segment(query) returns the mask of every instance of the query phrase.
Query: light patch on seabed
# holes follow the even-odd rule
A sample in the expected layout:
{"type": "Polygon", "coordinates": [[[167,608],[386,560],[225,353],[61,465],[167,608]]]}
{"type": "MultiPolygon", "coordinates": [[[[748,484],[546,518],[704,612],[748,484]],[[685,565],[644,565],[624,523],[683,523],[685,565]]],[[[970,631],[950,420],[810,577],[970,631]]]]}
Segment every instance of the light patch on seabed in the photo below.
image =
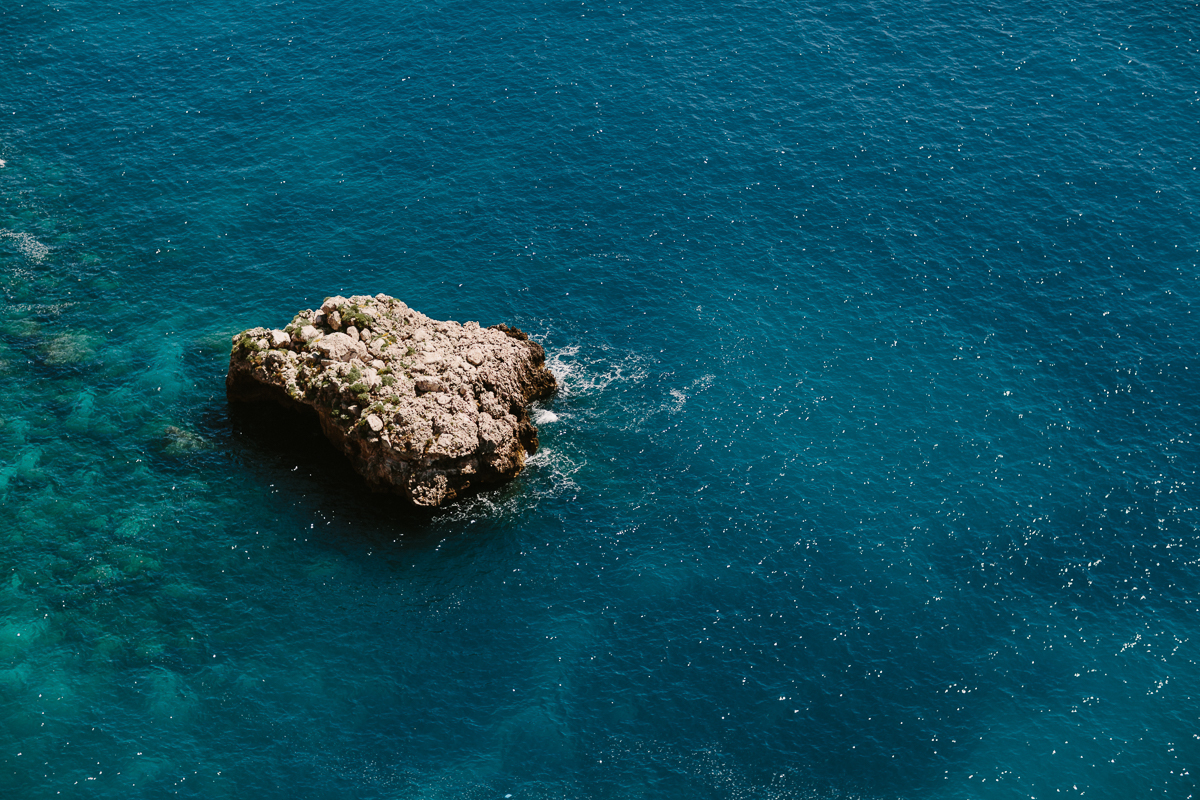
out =
{"type": "Polygon", "coordinates": [[[48,624],[44,617],[20,621],[12,620],[0,625],[0,660],[7,664],[14,663],[28,653],[47,628],[48,624]]]}
{"type": "Polygon", "coordinates": [[[169,721],[184,723],[190,719],[197,705],[195,697],[182,676],[165,667],[155,666],[150,669],[141,687],[145,697],[146,709],[151,719],[160,724],[169,721]]]}
{"type": "Polygon", "coordinates": [[[342,760],[327,767],[331,773],[356,785],[389,790],[395,797],[407,800],[496,800],[503,798],[529,800],[566,800],[580,796],[575,787],[568,791],[543,784],[517,786],[507,783],[501,775],[499,763],[493,758],[464,758],[446,763],[434,769],[423,769],[371,760],[342,760]]]}
{"type": "Polygon", "coordinates": [[[36,263],[41,261],[49,254],[49,248],[27,233],[4,230],[0,230],[0,240],[8,239],[16,242],[17,249],[28,259],[36,263]]]}
{"type": "Polygon", "coordinates": [[[97,339],[93,334],[78,332],[64,332],[47,339],[38,345],[37,350],[48,365],[63,366],[86,363],[90,361],[95,357],[97,349],[97,339]]]}
{"type": "Polygon", "coordinates": [[[79,305],[74,301],[54,303],[17,303],[9,305],[8,309],[12,315],[19,315],[32,314],[48,316],[58,316],[68,309],[79,305]]]}
{"type": "Polygon", "coordinates": [[[30,479],[38,476],[38,466],[41,456],[41,449],[35,446],[25,448],[17,457],[14,462],[0,469],[0,492],[6,489],[13,477],[30,479]]]}

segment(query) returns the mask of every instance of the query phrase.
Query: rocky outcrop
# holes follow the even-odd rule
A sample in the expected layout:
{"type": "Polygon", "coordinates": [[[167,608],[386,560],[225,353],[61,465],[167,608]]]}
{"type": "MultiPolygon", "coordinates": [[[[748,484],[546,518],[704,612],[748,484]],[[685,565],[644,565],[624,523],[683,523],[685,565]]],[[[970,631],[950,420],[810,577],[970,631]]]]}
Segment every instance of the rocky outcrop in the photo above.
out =
{"type": "Polygon", "coordinates": [[[417,506],[434,507],[515,477],[538,446],[538,434],[529,417],[529,403],[553,395],[556,385],[540,346],[518,330],[502,325],[482,329],[476,322],[435,321],[390,296],[329,297],[319,309],[301,311],[284,329],[253,328],[234,336],[226,388],[230,401],[271,401],[316,412],[325,435],[347,455],[356,470],[377,490],[398,492],[417,506]]]}

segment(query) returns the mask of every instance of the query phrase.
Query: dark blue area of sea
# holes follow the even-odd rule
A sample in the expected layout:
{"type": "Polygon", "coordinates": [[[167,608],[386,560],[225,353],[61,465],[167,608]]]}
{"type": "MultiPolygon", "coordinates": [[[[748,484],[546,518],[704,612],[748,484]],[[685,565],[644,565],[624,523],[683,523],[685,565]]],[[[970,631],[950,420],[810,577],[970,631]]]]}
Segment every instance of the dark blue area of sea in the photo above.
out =
{"type": "Polygon", "coordinates": [[[1200,530],[1197,449],[1200,13],[1195,3],[707,2],[193,2],[7,2],[0,12],[0,601],[0,795],[5,797],[386,798],[1191,798],[1200,763],[1200,530]],[[513,485],[423,517],[368,492],[317,434],[291,431],[270,413],[228,408],[222,388],[231,334],[251,325],[277,326],[331,294],[388,292],[433,317],[518,325],[545,345],[562,391],[535,411],[543,447],[513,485]]]}

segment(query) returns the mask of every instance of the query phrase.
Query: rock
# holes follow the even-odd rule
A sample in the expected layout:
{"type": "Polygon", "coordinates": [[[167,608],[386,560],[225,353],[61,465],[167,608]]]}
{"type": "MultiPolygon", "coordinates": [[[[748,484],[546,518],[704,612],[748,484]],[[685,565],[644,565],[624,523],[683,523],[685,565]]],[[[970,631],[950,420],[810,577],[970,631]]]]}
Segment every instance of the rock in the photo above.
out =
{"type": "Polygon", "coordinates": [[[336,332],[317,340],[314,344],[315,349],[323,354],[325,358],[337,361],[347,362],[357,358],[366,357],[366,348],[361,343],[356,341],[344,333],[336,332]]]}
{"type": "Polygon", "coordinates": [[[443,384],[438,378],[425,375],[416,375],[414,378],[415,389],[421,393],[442,392],[445,388],[443,384]]]}
{"type": "Polygon", "coordinates": [[[552,396],[556,380],[545,366],[544,350],[521,331],[502,325],[492,327],[433,320],[386,295],[327,298],[319,310],[302,310],[281,332],[257,327],[234,336],[226,387],[230,401],[270,401],[315,413],[326,436],[346,454],[354,468],[377,490],[399,493],[414,505],[434,507],[514,478],[538,447],[537,432],[529,417],[529,403],[552,396]]]}
{"type": "Polygon", "coordinates": [[[348,303],[347,299],[339,295],[327,298],[322,305],[320,311],[329,314],[339,309],[348,303]]]}

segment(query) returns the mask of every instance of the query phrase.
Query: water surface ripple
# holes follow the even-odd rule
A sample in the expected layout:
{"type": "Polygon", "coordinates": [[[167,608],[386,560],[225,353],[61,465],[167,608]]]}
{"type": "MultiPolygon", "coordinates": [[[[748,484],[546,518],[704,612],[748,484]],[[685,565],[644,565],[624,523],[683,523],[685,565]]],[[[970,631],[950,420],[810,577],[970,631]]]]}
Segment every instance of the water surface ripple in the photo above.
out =
{"type": "Polygon", "coordinates": [[[387,798],[1191,798],[1200,756],[1196,587],[1200,578],[1197,412],[1198,9],[1195,3],[703,2],[398,2],[68,0],[0,8],[0,536],[0,792],[4,797],[387,798]],[[390,292],[433,317],[519,325],[545,345],[563,390],[540,410],[542,449],[515,484],[428,516],[367,493],[321,437],[223,399],[230,334],[253,324],[279,325],[331,294],[390,292]]]}

